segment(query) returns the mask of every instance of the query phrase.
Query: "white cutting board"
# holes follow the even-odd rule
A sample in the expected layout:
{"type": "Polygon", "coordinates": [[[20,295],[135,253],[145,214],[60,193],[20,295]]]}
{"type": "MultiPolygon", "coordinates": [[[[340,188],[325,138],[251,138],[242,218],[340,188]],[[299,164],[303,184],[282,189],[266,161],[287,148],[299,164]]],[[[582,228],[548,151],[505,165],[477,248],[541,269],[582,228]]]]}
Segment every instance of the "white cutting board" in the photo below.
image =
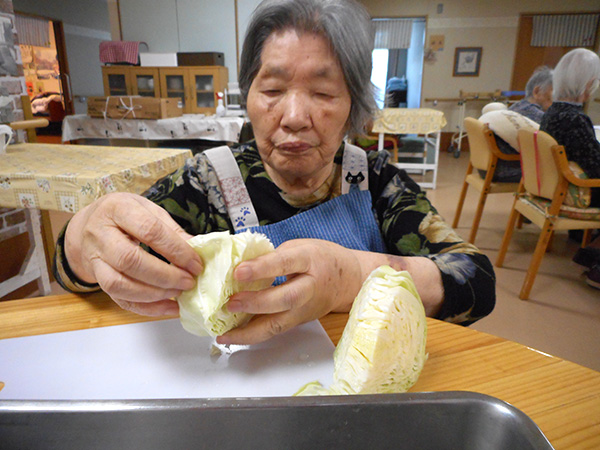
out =
{"type": "Polygon", "coordinates": [[[39,400],[48,399],[143,399],[290,396],[306,383],[317,380],[326,385],[331,385],[333,372],[333,345],[318,321],[305,324],[264,343],[244,348],[228,355],[210,356],[212,338],[194,336],[183,329],[178,319],[123,325],[19,338],[0,340],[0,380],[6,384],[0,392],[0,400],[7,399],[39,400]]]}

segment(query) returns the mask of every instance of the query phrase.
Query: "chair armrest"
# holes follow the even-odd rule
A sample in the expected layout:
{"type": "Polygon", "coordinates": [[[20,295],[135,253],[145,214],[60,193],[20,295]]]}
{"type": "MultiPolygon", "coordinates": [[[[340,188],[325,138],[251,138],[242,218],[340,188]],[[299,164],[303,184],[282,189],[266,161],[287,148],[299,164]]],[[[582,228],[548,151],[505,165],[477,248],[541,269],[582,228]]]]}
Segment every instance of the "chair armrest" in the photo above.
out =
{"type": "Polygon", "coordinates": [[[499,159],[510,161],[520,161],[520,154],[506,154],[501,152],[498,147],[493,133],[486,124],[484,128],[484,132],[485,132],[488,143],[492,153],[499,159]]]}
{"type": "Polygon", "coordinates": [[[600,178],[584,179],[577,177],[571,170],[568,164],[565,151],[563,146],[557,145],[552,147],[552,152],[558,167],[561,173],[571,184],[582,187],[600,187],[600,178]]]}
{"type": "Polygon", "coordinates": [[[498,155],[497,155],[499,159],[510,161],[519,161],[521,158],[520,154],[505,154],[501,152],[498,152],[498,155]]]}
{"type": "Polygon", "coordinates": [[[12,129],[17,130],[25,129],[40,128],[46,127],[49,125],[49,121],[44,118],[35,119],[18,121],[9,123],[9,125],[12,129]]]}

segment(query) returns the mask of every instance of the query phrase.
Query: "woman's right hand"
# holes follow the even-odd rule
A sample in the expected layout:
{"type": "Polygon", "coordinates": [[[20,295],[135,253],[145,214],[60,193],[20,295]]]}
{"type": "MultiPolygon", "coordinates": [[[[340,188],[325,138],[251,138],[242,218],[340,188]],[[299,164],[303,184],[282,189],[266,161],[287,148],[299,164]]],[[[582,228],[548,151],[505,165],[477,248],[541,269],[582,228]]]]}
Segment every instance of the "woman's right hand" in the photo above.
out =
{"type": "Polygon", "coordinates": [[[125,193],[114,193],[102,197],[76,214],[70,221],[65,234],[65,255],[74,274],[87,283],[97,283],[117,303],[124,309],[140,314],[153,316],[178,313],[178,304],[170,299],[195,286],[195,276],[201,273],[203,266],[201,259],[186,241],[190,236],[170,216],[164,209],[141,196],[125,193]],[[140,248],[140,242],[146,244],[167,259],[171,265],[140,248]]]}

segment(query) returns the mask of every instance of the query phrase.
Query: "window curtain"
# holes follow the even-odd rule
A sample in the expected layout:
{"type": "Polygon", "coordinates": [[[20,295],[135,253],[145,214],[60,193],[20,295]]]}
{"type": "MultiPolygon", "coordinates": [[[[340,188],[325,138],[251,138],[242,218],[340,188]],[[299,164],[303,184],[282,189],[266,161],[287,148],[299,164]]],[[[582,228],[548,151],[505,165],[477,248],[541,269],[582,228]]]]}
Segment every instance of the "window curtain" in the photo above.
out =
{"type": "Polygon", "coordinates": [[[533,26],[531,43],[531,47],[594,47],[596,32],[598,26],[599,14],[573,14],[571,15],[541,15],[533,16],[533,26]]]}
{"type": "Polygon", "coordinates": [[[375,37],[374,48],[400,49],[408,49],[410,46],[412,30],[412,19],[373,19],[375,30],[375,37]]]}
{"type": "Polygon", "coordinates": [[[29,45],[43,47],[50,47],[49,28],[49,21],[47,20],[37,18],[18,15],[15,15],[16,32],[18,37],[19,44],[24,45],[29,45]]]}

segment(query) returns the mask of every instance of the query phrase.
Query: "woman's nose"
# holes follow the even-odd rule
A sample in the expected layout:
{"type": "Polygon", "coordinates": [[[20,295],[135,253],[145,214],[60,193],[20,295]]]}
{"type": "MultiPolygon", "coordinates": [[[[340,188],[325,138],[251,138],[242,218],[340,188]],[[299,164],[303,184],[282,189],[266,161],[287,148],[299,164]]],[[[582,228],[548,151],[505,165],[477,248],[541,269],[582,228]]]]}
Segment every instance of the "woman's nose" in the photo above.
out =
{"type": "Polygon", "coordinates": [[[282,106],[283,108],[281,122],[281,126],[291,131],[298,131],[312,127],[312,119],[310,113],[310,108],[309,99],[298,93],[288,93],[282,106]]]}

